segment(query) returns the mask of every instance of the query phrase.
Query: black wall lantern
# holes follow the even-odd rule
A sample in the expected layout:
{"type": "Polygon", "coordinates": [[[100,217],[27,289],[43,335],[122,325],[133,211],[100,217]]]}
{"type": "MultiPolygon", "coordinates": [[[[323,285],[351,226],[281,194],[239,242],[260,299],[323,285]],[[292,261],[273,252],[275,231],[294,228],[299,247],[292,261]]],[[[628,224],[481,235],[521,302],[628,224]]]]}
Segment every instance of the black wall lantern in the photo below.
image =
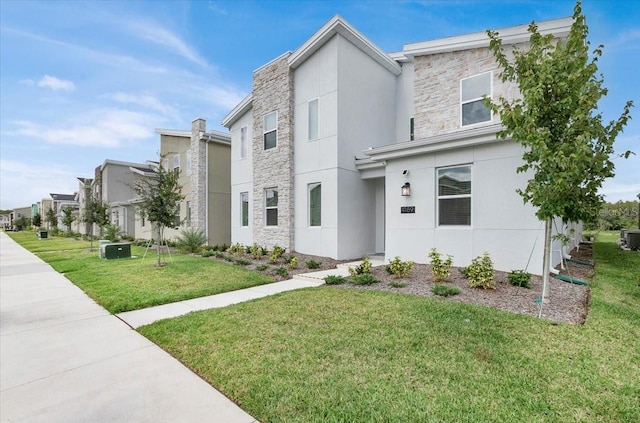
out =
{"type": "Polygon", "coordinates": [[[410,184],[411,183],[407,182],[401,187],[402,191],[402,196],[410,196],[411,194],[410,188],[410,184]]]}

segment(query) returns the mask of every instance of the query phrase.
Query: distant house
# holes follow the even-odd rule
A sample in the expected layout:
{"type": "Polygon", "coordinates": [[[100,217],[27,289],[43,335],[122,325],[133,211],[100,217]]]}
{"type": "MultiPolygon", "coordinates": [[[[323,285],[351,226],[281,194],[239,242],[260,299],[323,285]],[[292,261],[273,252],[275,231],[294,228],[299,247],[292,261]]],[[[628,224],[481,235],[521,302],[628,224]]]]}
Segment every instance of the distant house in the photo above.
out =
{"type": "MultiPolygon", "coordinates": [[[[488,47],[489,40],[484,32],[408,44],[399,53],[385,53],[341,17],[336,15],[297,49],[277,57],[253,72],[253,91],[221,121],[231,131],[231,241],[244,244],[279,245],[299,252],[347,260],[370,254],[383,254],[388,260],[396,256],[424,263],[431,248],[454,256],[454,265],[468,265],[473,257],[489,252],[498,270],[526,268],[537,274],[542,273],[544,228],[530,205],[525,205],[515,189],[523,188],[530,175],[515,172],[522,163],[522,146],[511,140],[496,140],[501,121],[483,103],[483,96],[513,98],[519,94],[516,86],[498,79],[499,69],[488,47]]],[[[505,46],[525,48],[529,37],[526,24],[499,30],[505,46]]],[[[562,38],[568,34],[572,20],[568,18],[538,23],[540,32],[562,38]]],[[[554,263],[572,246],[554,245],[554,263]]]]}
{"type": "Polygon", "coordinates": [[[163,168],[180,173],[180,182],[185,200],[181,202],[177,229],[167,228],[164,235],[168,238],[177,237],[183,228],[201,229],[205,233],[209,244],[229,244],[231,237],[231,170],[231,140],[229,135],[216,131],[206,131],[206,120],[198,118],[193,121],[191,130],[156,129],[156,133],[160,135],[160,153],[163,158],[163,168]]]}
{"type": "Polygon", "coordinates": [[[10,212],[6,213],[0,214],[0,228],[6,230],[11,228],[11,216],[12,212],[10,212]]]}
{"type": "Polygon", "coordinates": [[[31,206],[22,207],[13,209],[9,216],[10,221],[9,224],[9,228],[15,230],[22,230],[27,229],[28,226],[31,225],[31,206]]]}
{"type": "Polygon", "coordinates": [[[87,206],[87,202],[91,200],[92,192],[92,185],[93,179],[89,178],[78,177],[79,185],[75,200],[78,204],[77,221],[78,232],[82,235],[87,235],[91,233],[91,229],[90,224],[86,220],[85,211],[87,206]]]}

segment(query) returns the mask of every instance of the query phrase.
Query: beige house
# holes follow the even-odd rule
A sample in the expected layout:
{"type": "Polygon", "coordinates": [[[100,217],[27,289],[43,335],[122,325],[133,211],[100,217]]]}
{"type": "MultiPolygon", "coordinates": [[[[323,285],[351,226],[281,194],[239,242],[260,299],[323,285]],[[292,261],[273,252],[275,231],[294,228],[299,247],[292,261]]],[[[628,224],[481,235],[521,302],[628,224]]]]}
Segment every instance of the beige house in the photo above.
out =
{"type": "Polygon", "coordinates": [[[160,154],[162,158],[162,167],[179,173],[182,192],[185,198],[180,205],[180,227],[176,229],[166,228],[165,238],[177,238],[183,228],[201,229],[206,235],[209,244],[229,244],[231,237],[231,222],[230,218],[231,208],[230,198],[231,192],[231,141],[229,135],[218,131],[206,131],[206,120],[198,118],[193,121],[191,131],[185,130],[155,129],[160,136],[160,154]]]}

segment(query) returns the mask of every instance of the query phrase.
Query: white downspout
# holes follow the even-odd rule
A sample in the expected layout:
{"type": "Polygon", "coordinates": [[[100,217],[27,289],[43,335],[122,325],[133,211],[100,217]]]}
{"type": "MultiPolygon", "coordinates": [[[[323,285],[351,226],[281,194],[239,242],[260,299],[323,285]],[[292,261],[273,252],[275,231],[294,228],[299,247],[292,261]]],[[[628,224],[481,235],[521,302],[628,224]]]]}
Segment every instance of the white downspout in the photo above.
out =
{"type": "Polygon", "coordinates": [[[205,231],[207,242],[209,244],[208,215],[209,217],[208,199],[209,193],[208,188],[209,182],[208,178],[209,148],[208,149],[209,143],[205,138],[205,153],[206,158],[205,169],[205,227],[205,231]]]}

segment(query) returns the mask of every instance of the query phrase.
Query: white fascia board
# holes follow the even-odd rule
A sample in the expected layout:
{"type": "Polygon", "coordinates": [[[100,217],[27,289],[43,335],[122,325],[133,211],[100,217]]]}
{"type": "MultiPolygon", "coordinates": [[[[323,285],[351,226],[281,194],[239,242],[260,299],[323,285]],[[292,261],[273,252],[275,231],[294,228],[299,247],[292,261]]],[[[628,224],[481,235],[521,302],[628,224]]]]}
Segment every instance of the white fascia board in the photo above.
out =
{"type": "Polygon", "coordinates": [[[152,170],[146,171],[143,170],[135,167],[129,167],[130,170],[134,173],[144,176],[150,177],[154,175],[155,175],[156,172],[152,170]]]}
{"type": "Polygon", "coordinates": [[[499,124],[456,132],[418,140],[400,143],[364,150],[363,153],[368,156],[374,161],[382,161],[432,153],[449,150],[502,141],[503,140],[497,138],[496,133],[504,128],[499,124]]]}
{"type": "Polygon", "coordinates": [[[230,129],[233,124],[241,117],[249,111],[252,107],[252,94],[250,93],[237,105],[225,116],[221,122],[222,126],[230,129]]]}
{"type": "MultiPolygon", "coordinates": [[[[485,31],[468,34],[403,45],[402,54],[409,57],[464,50],[485,47],[489,47],[489,38],[485,31]]],[[[551,34],[558,38],[564,38],[569,32],[574,19],[569,17],[553,20],[536,22],[539,31],[542,35],[551,34]]],[[[529,41],[531,34],[528,32],[529,24],[525,24],[496,30],[505,45],[521,43],[529,41]]]]}
{"type": "Polygon", "coordinates": [[[220,131],[211,130],[211,131],[205,133],[203,137],[207,142],[212,142],[230,146],[231,142],[231,137],[229,133],[225,133],[220,131]]]}
{"type": "Polygon", "coordinates": [[[100,171],[103,171],[107,164],[117,165],[131,167],[133,166],[138,167],[150,167],[146,164],[142,163],[138,163],[119,161],[110,159],[106,159],[100,167],[100,171]]]}
{"type": "Polygon", "coordinates": [[[180,130],[166,129],[156,128],[155,131],[156,134],[169,136],[184,137],[191,137],[191,131],[189,130],[180,130]]]}
{"type": "Polygon", "coordinates": [[[402,71],[401,67],[390,57],[376,46],[347,22],[340,15],[336,15],[324,25],[310,38],[291,54],[288,60],[289,66],[294,69],[301,65],[308,58],[319,49],[335,35],[339,34],[352,43],[370,57],[396,76],[400,75],[402,71]]]}

